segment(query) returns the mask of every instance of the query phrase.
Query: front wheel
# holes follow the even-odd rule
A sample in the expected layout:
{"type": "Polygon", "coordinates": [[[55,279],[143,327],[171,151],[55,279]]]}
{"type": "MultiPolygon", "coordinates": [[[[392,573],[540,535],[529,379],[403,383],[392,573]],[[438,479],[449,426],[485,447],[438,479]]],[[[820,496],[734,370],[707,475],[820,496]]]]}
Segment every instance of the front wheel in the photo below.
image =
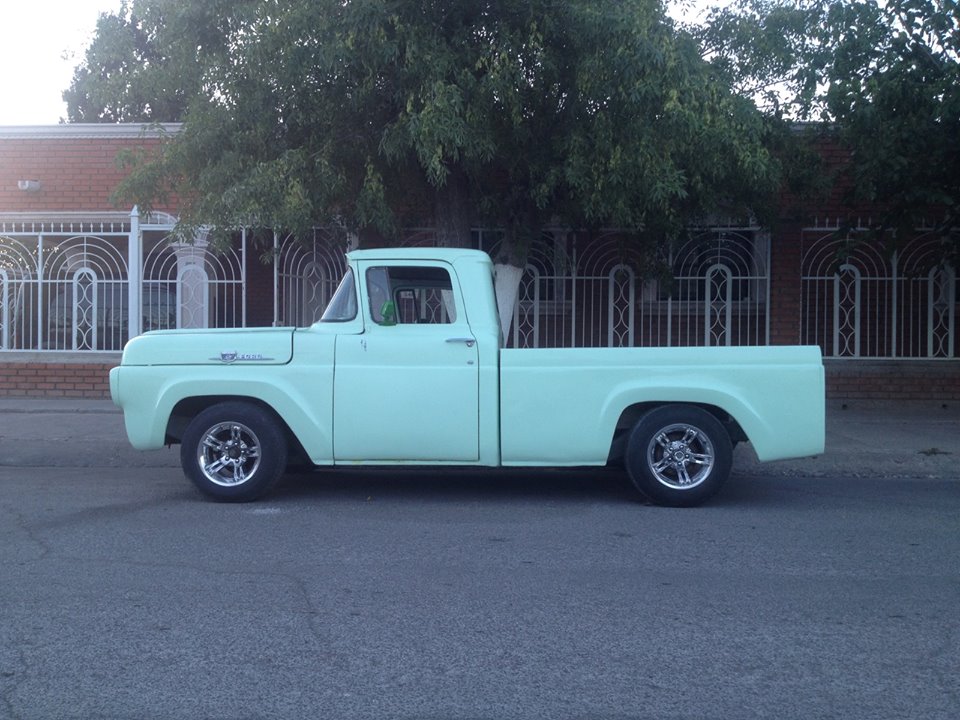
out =
{"type": "Polygon", "coordinates": [[[701,504],[714,495],[728,478],[732,463],[732,444],[729,435],[723,426],[712,414],[698,407],[685,405],[668,405],[654,409],[642,417],[631,431],[626,450],[626,466],[631,479],[636,487],[656,504],[678,507],[688,507],[701,504]]]}
{"type": "Polygon", "coordinates": [[[285,471],[287,460],[287,442],[277,420],[266,410],[253,404],[241,402],[225,402],[208,408],[200,413],[190,422],[182,439],[181,450],[181,463],[184,473],[203,494],[218,501],[245,502],[254,500],[268,492],[285,471]]]}

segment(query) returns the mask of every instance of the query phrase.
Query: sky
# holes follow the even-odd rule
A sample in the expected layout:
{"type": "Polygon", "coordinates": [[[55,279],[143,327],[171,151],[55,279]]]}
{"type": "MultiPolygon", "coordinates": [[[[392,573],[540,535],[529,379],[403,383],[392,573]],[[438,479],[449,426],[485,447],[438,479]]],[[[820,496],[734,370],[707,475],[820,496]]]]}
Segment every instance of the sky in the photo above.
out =
{"type": "MultiPolygon", "coordinates": [[[[105,12],[118,11],[122,0],[0,0],[0,125],[54,125],[66,118],[66,106],[61,96],[71,81],[74,68],[82,60],[85,49],[92,38],[98,16],[105,12]]],[[[704,4],[705,0],[674,0],[673,5],[689,4],[695,7],[704,4]]]]}
{"type": "Polygon", "coordinates": [[[61,97],[62,92],[69,86],[73,73],[93,35],[99,14],[118,10],[122,0],[0,0],[0,125],[54,125],[66,118],[66,106],[61,97]]]}

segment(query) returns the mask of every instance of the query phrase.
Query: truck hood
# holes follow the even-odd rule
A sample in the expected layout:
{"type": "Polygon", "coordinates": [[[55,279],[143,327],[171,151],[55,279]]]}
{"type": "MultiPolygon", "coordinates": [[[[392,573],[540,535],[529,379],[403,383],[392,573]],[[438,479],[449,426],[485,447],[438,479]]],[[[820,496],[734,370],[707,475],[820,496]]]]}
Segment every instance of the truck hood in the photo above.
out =
{"type": "Polygon", "coordinates": [[[129,341],[123,352],[122,365],[222,365],[227,364],[250,365],[281,365],[289,362],[292,356],[292,349],[294,328],[255,328],[249,329],[186,330],[165,330],[148,332],[129,341]]]}

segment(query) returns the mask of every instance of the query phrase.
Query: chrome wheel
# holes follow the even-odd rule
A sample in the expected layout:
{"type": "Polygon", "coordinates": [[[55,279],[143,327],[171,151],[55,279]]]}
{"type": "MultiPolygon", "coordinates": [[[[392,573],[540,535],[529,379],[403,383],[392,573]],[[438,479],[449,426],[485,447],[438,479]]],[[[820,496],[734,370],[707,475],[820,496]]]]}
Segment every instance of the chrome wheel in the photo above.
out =
{"type": "Polygon", "coordinates": [[[714,495],[728,478],[732,462],[732,443],[728,431],[714,415],[703,408],[682,404],[671,404],[654,408],[640,418],[630,433],[624,457],[626,468],[635,486],[649,499],[657,504],[681,507],[689,507],[699,505],[714,495]]]}
{"type": "Polygon", "coordinates": [[[261,454],[261,444],[256,434],[246,425],[236,422],[221,422],[206,430],[199,444],[196,460],[199,468],[204,477],[214,484],[225,487],[241,485],[254,476],[260,466],[261,454]]]}
{"type": "Polygon", "coordinates": [[[654,477],[667,488],[684,490],[696,487],[708,478],[713,469],[716,455],[713,444],[708,436],[697,427],[683,423],[676,423],[663,428],[651,438],[647,448],[647,462],[654,477]]]}
{"type": "Polygon", "coordinates": [[[271,409],[252,402],[228,401],[207,407],[190,421],[181,439],[181,464],[185,474],[201,493],[214,500],[228,502],[249,502],[265,494],[281,477],[286,467],[288,454],[287,438],[280,420],[271,409]]]}

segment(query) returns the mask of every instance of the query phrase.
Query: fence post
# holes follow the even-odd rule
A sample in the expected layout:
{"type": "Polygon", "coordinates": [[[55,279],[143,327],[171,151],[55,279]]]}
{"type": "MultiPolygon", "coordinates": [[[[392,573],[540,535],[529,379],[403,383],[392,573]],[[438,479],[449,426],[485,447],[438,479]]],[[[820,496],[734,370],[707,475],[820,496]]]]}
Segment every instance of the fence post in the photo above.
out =
{"type": "Polygon", "coordinates": [[[890,347],[890,356],[896,358],[898,354],[898,308],[899,298],[898,257],[897,251],[894,251],[891,260],[891,269],[892,273],[891,284],[891,292],[892,296],[891,307],[890,330],[891,334],[890,347]]]}
{"type": "MultiPolygon", "coordinates": [[[[244,226],[241,231],[241,327],[247,328],[247,302],[248,284],[247,261],[247,230],[244,226]]],[[[276,266],[276,258],[274,258],[274,263],[276,266]]]]}
{"type": "Polygon", "coordinates": [[[138,206],[133,206],[130,216],[130,229],[128,241],[128,340],[141,334],[142,304],[142,241],[140,225],[140,216],[138,206]]]}
{"type": "Polygon", "coordinates": [[[273,235],[273,316],[272,327],[278,327],[281,325],[280,318],[280,264],[279,260],[280,246],[278,233],[274,230],[273,235]]]}

